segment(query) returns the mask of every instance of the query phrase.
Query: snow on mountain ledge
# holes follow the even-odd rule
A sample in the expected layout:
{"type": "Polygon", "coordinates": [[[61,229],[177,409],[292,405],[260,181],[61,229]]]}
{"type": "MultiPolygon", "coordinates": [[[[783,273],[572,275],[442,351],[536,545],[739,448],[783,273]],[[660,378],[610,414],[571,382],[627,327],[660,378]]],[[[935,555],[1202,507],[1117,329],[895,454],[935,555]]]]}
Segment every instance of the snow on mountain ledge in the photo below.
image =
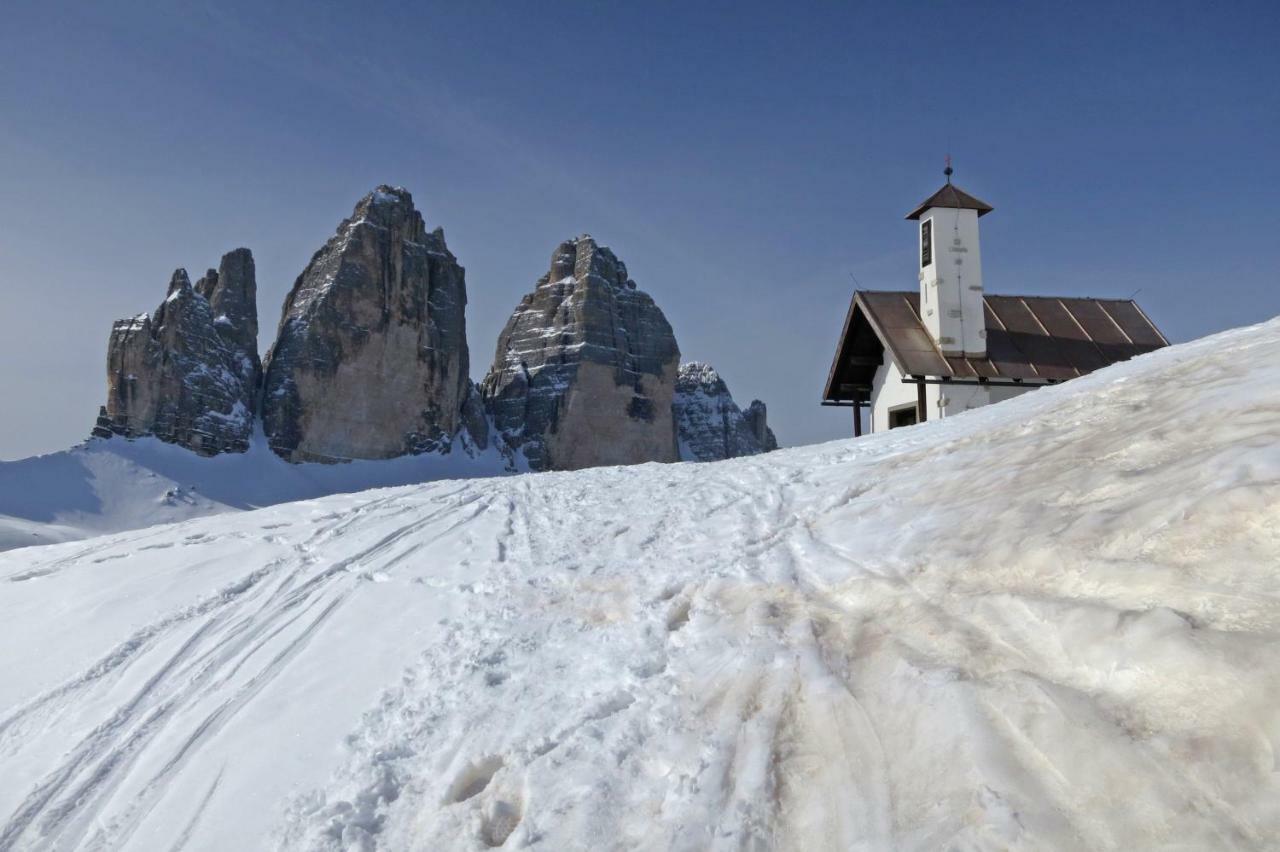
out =
{"type": "Polygon", "coordinates": [[[650,465],[418,486],[321,499],[0,555],[0,756],[0,848],[343,848],[740,849],[1268,848],[1280,834],[1280,571],[1280,321],[1165,350],[999,405],[883,435],[704,465],[650,465]]]}

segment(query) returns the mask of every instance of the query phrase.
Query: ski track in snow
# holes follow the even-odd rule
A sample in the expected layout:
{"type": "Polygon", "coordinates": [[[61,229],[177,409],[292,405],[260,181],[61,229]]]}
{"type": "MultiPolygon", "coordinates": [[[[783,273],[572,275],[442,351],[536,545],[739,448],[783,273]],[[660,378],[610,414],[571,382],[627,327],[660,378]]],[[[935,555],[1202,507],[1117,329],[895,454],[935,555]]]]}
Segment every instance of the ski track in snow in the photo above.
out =
{"type": "Polygon", "coordinates": [[[1161,352],[1019,400],[902,432],[708,465],[655,465],[385,489],[0,554],[0,612],[8,641],[0,656],[0,849],[314,849],[816,849],[1269,848],[1280,834],[1280,571],[1280,322],[1161,352]]]}

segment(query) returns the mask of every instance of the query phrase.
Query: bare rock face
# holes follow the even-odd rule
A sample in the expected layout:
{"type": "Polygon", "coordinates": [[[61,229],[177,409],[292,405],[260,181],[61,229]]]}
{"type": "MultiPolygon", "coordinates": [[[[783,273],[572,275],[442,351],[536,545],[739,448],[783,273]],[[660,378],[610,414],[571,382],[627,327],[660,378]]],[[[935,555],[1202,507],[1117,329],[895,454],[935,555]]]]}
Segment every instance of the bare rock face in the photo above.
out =
{"type": "Polygon", "coordinates": [[[778,447],[776,438],[772,430],[767,426],[767,408],[765,402],[755,398],[743,415],[756,441],[764,452],[775,451],[778,447]]]}
{"type": "Polygon", "coordinates": [[[755,399],[745,414],[736,404],[722,378],[712,367],[703,363],[691,362],[680,366],[673,403],[682,459],[694,461],[712,461],[757,454],[776,449],[777,443],[766,422],[766,410],[763,402],[755,399]]]}
{"type": "Polygon", "coordinates": [[[224,256],[218,271],[211,270],[194,288],[183,268],[174,271],[165,301],[153,312],[114,323],[108,347],[108,398],[94,430],[94,435],[154,436],[206,455],[247,450],[253,427],[253,415],[259,368],[257,350],[256,286],[253,259],[248,249],[239,249],[224,256]]]}
{"type": "Polygon", "coordinates": [[[506,448],[522,451],[534,470],[567,470],[603,465],[679,460],[671,405],[679,354],[671,327],[651,297],[636,288],[623,263],[587,235],[560,244],[552,258],[550,271],[539,279],[533,292],[525,296],[501,333],[492,367],[481,386],[486,407],[506,448]]]}
{"type": "Polygon", "coordinates": [[[256,303],[256,272],[252,255],[248,248],[240,248],[224,255],[217,270],[210,269],[194,286],[196,291],[207,300],[214,314],[214,326],[227,345],[249,362],[242,365],[245,369],[252,368],[255,388],[260,377],[261,365],[257,350],[258,322],[256,303]]]}
{"type": "Polygon", "coordinates": [[[429,233],[407,190],[382,185],[361,200],[296,281],[285,302],[277,337],[264,368],[262,413],[265,432],[272,449],[287,460],[335,462],[350,459],[376,459],[448,449],[461,424],[465,407],[472,392],[465,329],[465,272],[445,244],[442,228],[429,233]]]}

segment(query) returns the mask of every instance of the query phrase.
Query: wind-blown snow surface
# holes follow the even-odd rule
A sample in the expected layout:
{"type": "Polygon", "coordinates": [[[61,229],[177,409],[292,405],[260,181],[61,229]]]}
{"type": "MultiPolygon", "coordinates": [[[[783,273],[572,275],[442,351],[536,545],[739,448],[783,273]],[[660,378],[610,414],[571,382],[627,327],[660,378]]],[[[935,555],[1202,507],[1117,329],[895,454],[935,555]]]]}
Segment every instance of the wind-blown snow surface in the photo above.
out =
{"type": "Polygon", "coordinates": [[[205,457],[153,437],[92,439],[73,449],[0,464],[0,550],[81,539],[101,534],[328,495],[442,479],[495,476],[526,465],[520,456],[510,465],[495,446],[479,452],[463,438],[456,439],[449,453],[433,453],[374,461],[354,461],[342,464],[289,464],[269,450],[259,426],[247,452],[205,457]]]}
{"type": "Polygon", "coordinates": [[[654,465],[434,484],[315,500],[0,555],[0,848],[223,849],[284,848],[797,849],[1273,849],[1280,832],[1280,564],[1280,323],[1272,322],[1159,353],[974,413],[885,435],[711,464],[654,465]]]}

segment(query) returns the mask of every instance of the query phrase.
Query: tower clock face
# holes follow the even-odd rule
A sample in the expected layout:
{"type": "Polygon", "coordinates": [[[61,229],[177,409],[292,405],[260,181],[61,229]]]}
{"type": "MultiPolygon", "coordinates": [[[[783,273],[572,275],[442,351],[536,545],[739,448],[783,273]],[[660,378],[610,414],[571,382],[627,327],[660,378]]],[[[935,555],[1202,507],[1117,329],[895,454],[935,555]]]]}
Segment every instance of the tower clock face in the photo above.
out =
{"type": "Polygon", "coordinates": [[[926,219],[921,224],[921,267],[923,268],[932,264],[932,219],[926,219]]]}

